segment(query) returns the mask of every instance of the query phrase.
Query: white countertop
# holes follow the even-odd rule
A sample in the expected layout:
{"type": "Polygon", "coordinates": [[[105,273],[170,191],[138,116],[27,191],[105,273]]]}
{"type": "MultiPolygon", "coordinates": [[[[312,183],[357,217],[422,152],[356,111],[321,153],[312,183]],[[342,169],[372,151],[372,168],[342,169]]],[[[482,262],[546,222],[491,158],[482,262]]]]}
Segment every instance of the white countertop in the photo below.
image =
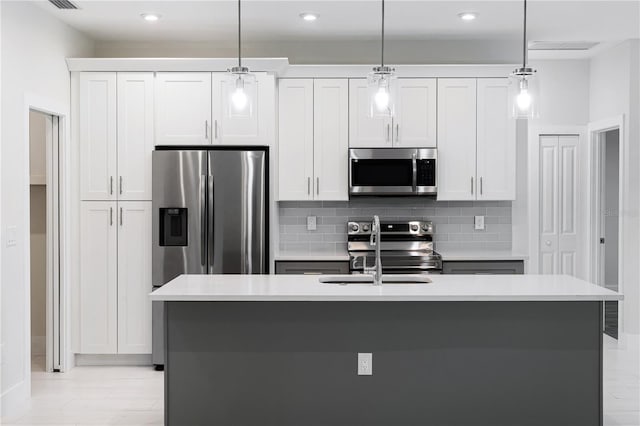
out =
{"type": "Polygon", "coordinates": [[[442,257],[442,261],[488,261],[511,260],[524,260],[528,259],[528,255],[508,250],[480,249],[439,249],[436,245],[436,250],[442,257]]]}
{"type": "Polygon", "coordinates": [[[550,275],[432,275],[433,284],[384,284],[380,287],[369,284],[350,284],[346,285],[319,283],[319,276],[299,275],[182,275],[150,294],[151,300],[156,301],[601,301],[622,300],[621,294],[569,276],[550,275]]]}

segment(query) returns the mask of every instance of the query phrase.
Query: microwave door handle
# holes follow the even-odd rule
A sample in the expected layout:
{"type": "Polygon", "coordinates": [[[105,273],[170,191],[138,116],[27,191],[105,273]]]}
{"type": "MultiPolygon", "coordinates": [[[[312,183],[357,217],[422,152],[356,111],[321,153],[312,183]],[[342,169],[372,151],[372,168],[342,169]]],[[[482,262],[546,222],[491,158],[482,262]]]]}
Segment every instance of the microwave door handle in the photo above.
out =
{"type": "Polygon", "coordinates": [[[416,155],[414,152],[412,155],[412,182],[413,192],[416,193],[417,191],[417,162],[416,155]]]}

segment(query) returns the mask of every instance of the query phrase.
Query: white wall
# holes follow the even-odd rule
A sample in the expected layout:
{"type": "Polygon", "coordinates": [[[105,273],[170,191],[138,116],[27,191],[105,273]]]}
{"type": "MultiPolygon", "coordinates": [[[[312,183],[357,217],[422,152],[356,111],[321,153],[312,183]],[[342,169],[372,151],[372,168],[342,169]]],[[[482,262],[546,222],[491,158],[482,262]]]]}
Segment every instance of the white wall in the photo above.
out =
{"type": "Polygon", "coordinates": [[[28,233],[29,217],[24,208],[29,204],[25,171],[28,167],[27,153],[25,96],[32,95],[69,108],[70,100],[70,78],[64,58],[71,56],[92,56],[94,46],[91,40],[57,20],[40,8],[26,2],[15,2],[1,1],[0,5],[1,11],[1,83],[2,87],[1,172],[1,228],[4,236],[1,246],[1,264],[2,368],[1,375],[2,415],[10,415],[24,402],[30,391],[29,334],[28,300],[29,296],[28,233]],[[6,247],[6,231],[9,226],[16,226],[17,246],[6,247]]]}
{"type": "Polygon", "coordinates": [[[624,237],[622,243],[623,270],[619,280],[626,299],[623,303],[623,331],[635,334],[640,333],[640,285],[639,280],[640,272],[638,259],[640,255],[640,208],[640,169],[638,165],[640,158],[640,123],[639,112],[640,94],[638,90],[639,70],[640,70],[638,49],[640,44],[638,40],[629,40],[599,54],[592,59],[590,65],[590,121],[592,122],[624,115],[625,121],[621,146],[623,152],[625,175],[620,183],[623,189],[623,209],[620,213],[620,219],[624,225],[624,237]]]}

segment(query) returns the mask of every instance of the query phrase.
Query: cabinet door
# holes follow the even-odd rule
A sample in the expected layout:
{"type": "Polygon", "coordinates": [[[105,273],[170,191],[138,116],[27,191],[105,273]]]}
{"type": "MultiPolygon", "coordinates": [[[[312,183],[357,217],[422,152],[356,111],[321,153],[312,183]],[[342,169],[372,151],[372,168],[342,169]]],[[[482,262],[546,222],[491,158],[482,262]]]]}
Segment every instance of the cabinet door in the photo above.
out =
{"type": "Polygon", "coordinates": [[[438,176],[438,200],[475,200],[476,194],[476,79],[438,79],[438,162],[437,166],[438,176]]]}
{"type": "Polygon", "coordinates": [[[516,136],[515,119],[510,117],[509,104],[508,79],[495,79],[478,79],[477,96],[477,158],[478,200],[514,200],[516,187],[516,136]]]}
{"type": "Polygon", "coordinates": [[[369,102],[367,84],[366,79],[349,79],[349,147],[355,148],[360,147],[392,147],[391,119],[387,118],[373,118],[369,117],[369,102]]]}
{"type": "Polygon", "coordinates": [[[81,203],[80,232],[80,325],[80,352],[86,354],[115,354],[117,350],[117,245],[116,202],[86,201],[81,203]]]}
{"type": "Polygon", "coordinates": [[[229,144],[251,144],[270,145],[274,139],[275,105],[275,81],[273,75],[261,74],[256,74],[255,83],[245,84],[245,89],[250,101],[245,114],[236,114],[230,106],[227,86],[230,82],[228,75],[220,73],[213,73],[213,139],[214,143],[229,144]]]}
{"type": "Polygon", "coordinates": [[[116,200],[115,188],[116,168],[116,73],[80,73],[80,124],[80,187],[82,200],[116,200]]]}
{"type": "Polygon", "coordinates": [[[154,78],[153,73],[144,73],[118,73],[117,79],[118,87],[117,103],[118,107],[118,132],[117,154],[118,162],[118,199],[123,200],[151,200],[152,187],[151,182],[152,153],[154,146],[154,128],[153,124],[154,110],[154,78]]]}
{"type": "Polygon", "coordinates": [[[395,116],[393,122],[393,134],[394,146],[409,147],[436,147],[436,121],[437,83],[436,79],[398,79],[397,83],[395,111],[395,116]]]}
{"type": "Polygon", "coordinates": [[[312,186],[313,172],[313,141],[314,131],[313,122],[314,90],[313,79],[279,79],[279,124],[278,173],[279,187],[278,200],[313,200],[312,186]]]}
{"type": "Polygon", "coordinates": [[[148,296],[152,288],[151,274],[152,222],[152,209],[150,201],[126,201],[118,203],[118,328],[118,353],[125,354],[144,354],[151,353],[151,335],[152,331],[151,322],[151,302],[148,296]]]}
{"type": "Polygon", "coordinates": [[[314,165],[314,200],[348,200],[348,79],[315,79],[314,84],[314,165]]]}
{"type": "Polygon", "coordinates": [[[211,143],[211,72],[167,72],[165,73],[157,73],[155,90],[156,106],[155,126],[156,130],[156,145],[194,145],[211,143]]]}

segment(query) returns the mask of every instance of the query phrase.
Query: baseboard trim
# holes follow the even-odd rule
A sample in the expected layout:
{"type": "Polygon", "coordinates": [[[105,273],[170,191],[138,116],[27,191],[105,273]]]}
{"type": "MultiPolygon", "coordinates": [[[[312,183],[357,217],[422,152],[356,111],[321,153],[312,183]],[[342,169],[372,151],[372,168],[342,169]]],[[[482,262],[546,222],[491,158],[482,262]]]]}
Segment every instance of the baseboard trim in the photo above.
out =
{"type": "Polygon", "coordinates": [[[42,356],[46,354],[46,336],[31,336],[31,352],[32,356],[42,356]]]}
{"type": "Polygon", "coordinates": [[[152,361],[151,354],[75,354],[75,366],[152,366],[152,361]]]}

